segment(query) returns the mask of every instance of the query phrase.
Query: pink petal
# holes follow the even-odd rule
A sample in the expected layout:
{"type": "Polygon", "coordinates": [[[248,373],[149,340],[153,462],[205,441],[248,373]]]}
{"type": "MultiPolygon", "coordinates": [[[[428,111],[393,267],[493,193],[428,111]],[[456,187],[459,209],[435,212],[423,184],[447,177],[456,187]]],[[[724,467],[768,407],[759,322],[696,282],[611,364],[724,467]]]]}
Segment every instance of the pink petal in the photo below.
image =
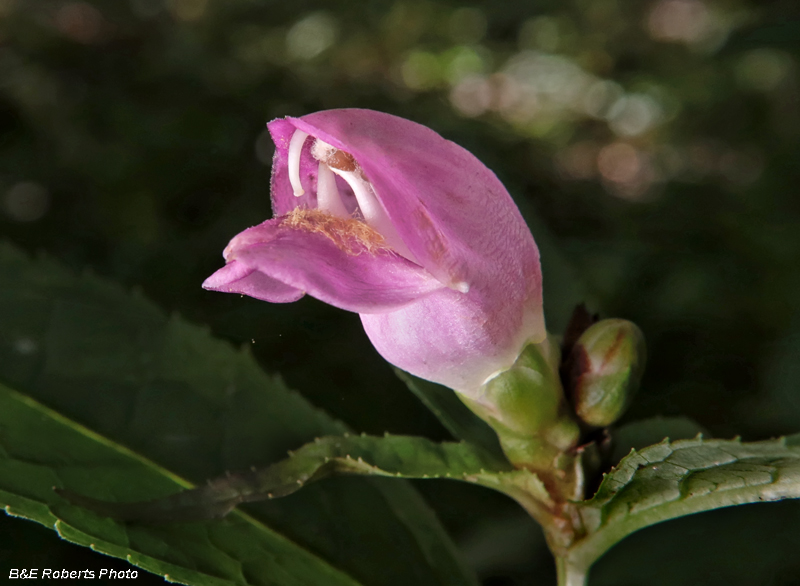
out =
{"type": "Polygon", "coordinates": [[[297,301],[304,295],[303,291],[262,274],[238,261],[233,260],[210,276],[202,285],[207,290],[236,293],[275,303],[287,303],[297,301]]]}
{"type": "MultiPolygon", "coordinates": [[[[292,130],[287,123],[352,154],[361,166],[402,239],[421,264],[444,283],[455,288],[475,285],[476,281],[493,282],[497,276],[524,269],[533,282],[539,280],[538,251],[528,228],[509,194],[494,174],[469,152],[422,125],[380,112],[356,109],[326,111],[269,123],[274,137],[292,130]]],[[[275,206],[282,206],[286,200],[275,181],[273,185],[275,206]]]]}
{"type": "Polygon", "coordinates": [[[429,295],[417,302],[390,313],[361,315],[362,323],[368,336],[379,353],[389,362],[422,378],[440,383],[476,398],[480,386],[489,378],[513,365],[521,349],[531,338],[531,333],[545,330],[541,311],[512,303],[502,311],[497,311],[496,305],[482,303],[480,297],[447,289],[443,289],[429,295]]]}
{"type": "Polygon", "coordinates": [[[291,228],[281,225],[282,219],[273,219],[249,229],[236,236],[225,251],[228,263],[235,262],[272,282],[276,281],[342,309],[362,313],[371,313],[393,311],[419,299],[429,293],[442,288],[442,284],[420,267],[388,250],[370,252],[365,249],[356,254],[351,254],[340,248],[327,235],[298,228],[291,228]]]}

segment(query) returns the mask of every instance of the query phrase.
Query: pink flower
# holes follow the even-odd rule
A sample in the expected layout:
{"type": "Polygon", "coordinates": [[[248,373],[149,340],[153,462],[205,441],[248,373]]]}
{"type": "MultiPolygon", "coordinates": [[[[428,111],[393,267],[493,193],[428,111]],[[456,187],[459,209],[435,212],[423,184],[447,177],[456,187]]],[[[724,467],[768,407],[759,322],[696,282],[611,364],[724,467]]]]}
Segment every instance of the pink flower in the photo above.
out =
{"type": "Polygon", "coordinates": [[[272,121],[268,126],[276,146],[272,178],[272,204],[275,217],[235,236],[223,253],[228,264],[204,282],[205,289],[239,293],[272,302],[293,302],[307,293],[334,306],[359,313],[367,335],[385,360],[421,378],[439,382],[474,398],[484,381],[512,365],[526,343],[545,339],[538,249],[514,202],[496,176],[467,151],[425,127],[391,115],[368,110],[343,109],[272,121]]]}

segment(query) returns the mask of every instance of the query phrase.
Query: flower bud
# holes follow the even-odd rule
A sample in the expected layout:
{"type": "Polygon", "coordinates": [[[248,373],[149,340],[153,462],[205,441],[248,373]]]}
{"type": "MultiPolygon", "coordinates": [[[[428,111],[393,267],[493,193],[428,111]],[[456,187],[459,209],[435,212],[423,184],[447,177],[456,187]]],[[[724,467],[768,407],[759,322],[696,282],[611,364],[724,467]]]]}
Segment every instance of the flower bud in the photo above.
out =
{"type": "Polygon", "coordinates": [[[570,354],[567,373],[573,406],[581,420],[592,426],[603,427],[610,425],[620,418],[629,405],[638,388],[645,364],[645,341],[641,330],[632,322],[621,319],[604,319],[592,325],[579,337],[570,354]]]}

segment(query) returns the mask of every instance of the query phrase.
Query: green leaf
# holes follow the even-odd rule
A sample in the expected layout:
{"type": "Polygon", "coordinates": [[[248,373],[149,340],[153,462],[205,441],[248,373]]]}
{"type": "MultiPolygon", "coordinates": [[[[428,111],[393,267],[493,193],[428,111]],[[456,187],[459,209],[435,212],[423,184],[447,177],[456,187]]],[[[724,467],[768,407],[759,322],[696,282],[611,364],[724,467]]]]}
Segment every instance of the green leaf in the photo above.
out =
{"type": "Polygon", "coordinates": [[[204,486],[150,502],[134,503],[114,503],[100,501],[69,492],[64,493],[70,501],[111,517],[133,521],[198,520],[223,516],[240,503],[282,497],[292,494],[311,483],[335,475],[364,475],[400,478],[446,478],[482,483],[494,473],[506,473],[514,470],[507,461],[494,459],[491,455],[465,443],[448,443],[438,444],[424,438],[403,436],[372,437],[367,435],[355,436],[345,434],[317,439],[294,452],[287,458],[264,469],[224,476],[209,482],[204,486]]]}
{"type": "Polygon", "coordinates": [[[454,438],[482,448],[492,454],[498,459],[506,460],[496,434],[489,425],[474,414],[456,395],[454,391],[443,386],[414,376],[399,369],[394,369],[397,375],[420,400],[439,420],[454,438]]]}
{"type": "Polygon", "coordinates": [[[794,434],[786,436],[784,438],[786,445],[792,447],[796,447],[800,446],[800,433],[796,433],[798,434],[794,434]]]}
{"type": "MultiPolygon", "coordinates": [[[[78,277],[47,259],[33,261],[9,246],[0,246],[0,380],[92,434],[92,439],[123,447],[158,467],[166,477],[159,481],[149,475],[137,482],[128,473],[94,473],[104,466],[106,455],[81,461],[81,451],[67,450],[53,426],[19,428],[11,465],[45,463],[43,467],[26,468],[0,476],[13,511],[65,529],[61,535],[81,543],[113,543],[115,547],[97,546],[105,552],[138,561],[143,542],[154,557],[193,571],[206,565],[208,551],[199,545],[209,540],[212,524],[203,523],[155,534],[144,528],[135,528],[136,539],[92,515],[78,523],[87,513],[49,501],[57,467],[84,468],[62,485],[75,492],[110,501],[146,500],[171,494],[179,488],[234,470],[270,464],[317,436],[343,433],[347,427],[317,410],[275,378],[265,375],[249,354],[211,337],[208,332],[174,316],[168,317],[146,300],[89,275],[78,277]],[[180,540],[194,545],[176,560],[170,557],[180,540]]],[[[295,573],[303,584],[329,583],[324,574],[313,578],[305,570],[321,564],[363,585],[438,584],[474,584],[474,576],[459,563],[456,550],[429,508],[411,486],[401,481],[349,478],[314,486],[281,501],[247,505],[251,521],[223,520],[224,541],[216,543],[225,562],[208,573],[236,583],[293,583],[295,573]],[[306,554],[290,555],[279,549],[268,555],[251,548],[251,524],[319,560],[316,564],[306,564],[306,554]],[[243,559],[280,558],[281,573],[264,575],[259,562],[241,578],[243,559]]],[[[1,410],[0,423],[5,428],[14,422],[9,410],[1,410]]],[[[5,457],[10,457],[5,437],[0,435],[5,457]]]]}
{"type": "Polygon", "coordinates": [[[567,555],[570,565],[586,569],[611,546],[638,529],[670,519],[699,512],[742,504],[794,498],[800,498],[800,446],[790,445],[783,439],[746,443],[736,440],[705,440],[698,438],[693,440],[667,441],[631,453],[606,475],[595,496],[591,500],[576,504],[586,535],[571,547],[567,555]]]}
{"type": "Polygon", "coordinates": [[[615,465],[633,450],[638,450],[666,439],[672,440],[691,439],[699,435],[708,435],[708,431],[698,423],[687,417],[664,417],[659,416],[632,422],[611,430],[613,443],[611,460],[615,465]]]}
{"type": "Polygon", "coordinates": [[[0,502],[8,514],[33,520],[55,529],[62,538],[116,557],[127,558],[134,565],[176,581],[189,584],[270,584],[277,577],[280,584],[331,584],[355,586],[357,581],[253,518],[238,512],[223,521],[202,524],[185,524],[157,527],[127,526],[95,515],[81,508],[65,504],[50,487],[75,488],[108,497],[164,492],[191,485],[184,480],[24,396],[0,384],[0,502]]]}

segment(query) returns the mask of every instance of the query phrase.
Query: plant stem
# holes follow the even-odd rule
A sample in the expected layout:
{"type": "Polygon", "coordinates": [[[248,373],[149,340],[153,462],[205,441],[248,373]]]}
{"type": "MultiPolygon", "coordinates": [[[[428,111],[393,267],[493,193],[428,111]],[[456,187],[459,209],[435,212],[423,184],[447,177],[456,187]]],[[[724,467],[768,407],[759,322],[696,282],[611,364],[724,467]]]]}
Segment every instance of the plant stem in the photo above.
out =
{"type": "Polygon", "coordinates": [[[568,558],[558,556],[556,559],[558,586],[587,586],[587,568],[576,564],[568,558]]]}

